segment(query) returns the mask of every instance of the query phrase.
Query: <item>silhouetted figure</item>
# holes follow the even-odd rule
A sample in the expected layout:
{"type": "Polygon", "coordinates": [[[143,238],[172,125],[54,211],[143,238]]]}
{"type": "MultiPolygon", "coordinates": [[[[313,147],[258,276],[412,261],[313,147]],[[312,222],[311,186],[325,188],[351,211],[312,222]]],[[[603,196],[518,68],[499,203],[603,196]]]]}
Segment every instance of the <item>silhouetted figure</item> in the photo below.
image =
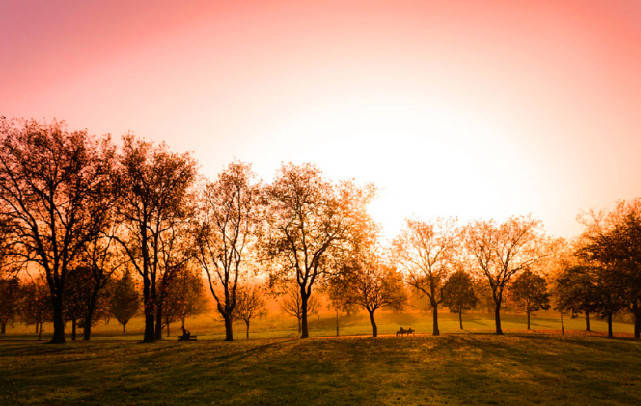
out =
{"type": "Polygon", "coordinates": [[[191,336],[191,335],[190,331],[184,328],[184,326],[182,327],[183,333],[181,337],[179,337],[179,341],[196,341],[196,336],[191,336]]]}

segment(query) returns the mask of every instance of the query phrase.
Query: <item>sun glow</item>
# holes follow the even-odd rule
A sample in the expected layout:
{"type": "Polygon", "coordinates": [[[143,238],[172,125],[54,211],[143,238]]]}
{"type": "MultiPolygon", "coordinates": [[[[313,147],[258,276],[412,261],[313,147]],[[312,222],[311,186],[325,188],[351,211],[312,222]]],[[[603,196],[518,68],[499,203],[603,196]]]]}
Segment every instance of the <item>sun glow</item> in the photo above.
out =
{"type": "MultiPolygon", "coordinates": [[[[514,146],[501,136],[504,131],[494,123],[490,123],[483,114],[447,109],[429,104],[374,103],[367,101],[328,105],[293,118],[267,138],[271,144],[261,146],[285,156],[283,149],[290,150],[294,161],[313,161],[333,178],[344,178],[347,174],[362,182],[372,182],[377,186],[378,194],[370,209],[372,215],[382,225],[385,237],[391,237],[401,228],[405,216],[503,217],[510,207],[523,207],[501,191],[505,182],[514,184],[518,175],[509,169],[515,164],[514,146]]],[[[258,167],[269,176],[272,169],[263,167],[259,161],[258,167]]]]}

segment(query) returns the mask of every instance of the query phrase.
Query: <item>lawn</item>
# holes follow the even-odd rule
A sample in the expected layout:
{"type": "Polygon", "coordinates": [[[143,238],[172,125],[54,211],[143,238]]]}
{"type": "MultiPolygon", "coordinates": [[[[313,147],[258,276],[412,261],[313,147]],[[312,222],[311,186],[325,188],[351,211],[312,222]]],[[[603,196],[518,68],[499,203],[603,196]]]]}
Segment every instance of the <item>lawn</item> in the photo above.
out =
{"type": "Polygon", "coordinates": [[[439,337],[422,336],[400,338],[386,336],[375,339],[365,337],[296,339],[292,338],[265,338],[227,342],[212,340],[182,343],[167,340],[152,344],[103,338],[99,341],[49,345],[31,341],[0,340],[0,404],[94,404],[98,405],[181,404],[365,404],[641,404],[641,343],[628,339],[512,333],[499,337],[485,333],[450,333],[439,337]]]}

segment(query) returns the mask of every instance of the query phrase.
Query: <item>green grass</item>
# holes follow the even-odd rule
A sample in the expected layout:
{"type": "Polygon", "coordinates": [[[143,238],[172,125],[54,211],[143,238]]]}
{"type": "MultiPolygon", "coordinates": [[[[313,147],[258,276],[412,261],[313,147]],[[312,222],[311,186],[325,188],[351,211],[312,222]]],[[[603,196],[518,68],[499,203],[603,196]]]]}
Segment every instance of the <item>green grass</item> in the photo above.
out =
{"type": "Polygon", "coordinates": [[[533,320],[533,332],[525,332],[525,319],[522,314],[508,313],[504,315],[505,336],[493,336],[493,320],[485,313],[472,313],[465,316],[465,332],[459,332],[456,316],[444,311],[440,317],[441,337],[431,337],[430,315],[418,312],[382,313],[377,317],[381,337],[373,340],[367,317],[362,314],[341,318],[341,334],[349,337],[335,338],[335,320],[330,312],[311,319],[311,339],[296,339],[296,322],[278,315],[258,321],[252,329],[252,339],[245,340],[242,325],[236,325],[237,342],[222,342],[222,323],[207,315],[188,320],[188,328],[200,337],[198,342],[179,343],[173,338],[152,344],[141,344],[142,319],[132,320],[129,334],[123,336],[118,323],[98,324],[93,342],[69,342],[63,345],[50,345],[35,341],[31,327],[16,324],[0,342],[0,405],[23,404],[93,404],[97,405],[182,404],[364,404],[641,404],[641,343],[629,338],[633,327],[627,323],[615,323],[616,339],[604,339],[605,323],[595,320],[592,327],[599,332],[588,335],[580,331],[584,326],[583,319],[566,320],[566,328],[574,331],[562,338],[559,333],[560,321],[557,313],[539,313],[533,320]],[[414,327],[419,334],[415,337],[396,338],[392,335],[401,325],[414,327]]]}
{"type": "Polygon", "coordinates": [[[437,337],[421,336],[405,338],[388,337],[364,338],[260,339],[227,343],[218,340],[183,343],[166,341],[150,344],[123,341],[79,342],[62,345],[49,345],[31,342],[0,341],[0,404],[93,404],[98,405],[155,404],[401,404],[641,404],[641,343],[626,339],[610,340],[598,337],[565,337],[536,334],[510,334],[500,337],[489,334],[465,333],[437,337]]]}

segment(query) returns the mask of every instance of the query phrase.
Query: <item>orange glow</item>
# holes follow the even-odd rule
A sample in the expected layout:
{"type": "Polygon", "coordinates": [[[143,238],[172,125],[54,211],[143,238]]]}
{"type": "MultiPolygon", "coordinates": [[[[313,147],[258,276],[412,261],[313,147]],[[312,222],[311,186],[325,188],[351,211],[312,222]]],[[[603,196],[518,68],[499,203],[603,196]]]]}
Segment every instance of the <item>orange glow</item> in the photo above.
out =
{"type": "Polygon", "coordinates": [[[156,1],[62,2],[9,0],[0,3],[0,115],[66,119],[72,128],[87,127],[92,132],[119,135],[129,130],[156,141],[166,140],[175,150],[193,150],[205,174],[212,176],[234,158],[251,162],[262,177],[270,180],[281,161],[313,161],[331,177],[356,177],[359,181],[376,183],[381,193],[371,210],[389,236],[396,234],[405,216],[505,217],[512,214],[531,213],[543,219],[548,232],[569,237],[579,229],[575,221],[577,211],[640,195],[641,183],[641,2],[635,1],[586,2],[582,0],[519,2],[504,0],[471,2],[457,1],[330,1],[172,2],[161,8],[156,1]]]}

